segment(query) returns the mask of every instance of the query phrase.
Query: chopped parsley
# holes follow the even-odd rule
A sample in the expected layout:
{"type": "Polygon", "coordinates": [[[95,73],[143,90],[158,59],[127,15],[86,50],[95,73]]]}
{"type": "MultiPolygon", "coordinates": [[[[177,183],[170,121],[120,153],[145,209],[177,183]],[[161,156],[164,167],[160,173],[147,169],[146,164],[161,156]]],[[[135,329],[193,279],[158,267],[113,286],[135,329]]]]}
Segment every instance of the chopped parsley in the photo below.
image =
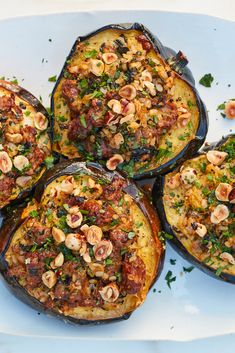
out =
{"type": "Polygon", "coordinates": [[[169,270],[166,275],[165,277],[166,283],[167,281],[167,285],[171,290],[171,283],[175,281],[176,281],[176,276],[173,276],[173,275],[172,271],[169,270]]]}
{"type": "Polygon", "coordinates": [[[214,79],[214,77],[209,73],[210,74],[205,74],[199,81],[199,83],[205,87],[211,87],[211,85],[214,79]]]}
{"type": "Polygon", "coordinates": [[[39,215],[37,210],[32,210],[29,214],[30,216],[34,218],[38,217],[38,215],[39,215]]]}
{"type": "Polygon", "coordinates": [[[189,273],[194,269],[194,266],[191,266],[187,268],[185,267],[183,267],[183,270],[186,274],[186,272],[189,273]]]}
{"type": "Polygon", "coordinates": [[[93,50],[85,52],[84,55],[85,58],[95,58],[97,56],[98,52],[94,49],[93,50]]]}
{"type": "Polygon", "coordinates": [[[49,156],[45,158],[44,162],[46,166],[47,169],[49,169],[53,167],[54,166],[55,158],[53,156],[49,156]]]}
{"type": "Polygon", "coordinates": [[[56,82],[57,78],[57,75],[55,75],[48,78],[49,83],[50,82],[56,82]]]}

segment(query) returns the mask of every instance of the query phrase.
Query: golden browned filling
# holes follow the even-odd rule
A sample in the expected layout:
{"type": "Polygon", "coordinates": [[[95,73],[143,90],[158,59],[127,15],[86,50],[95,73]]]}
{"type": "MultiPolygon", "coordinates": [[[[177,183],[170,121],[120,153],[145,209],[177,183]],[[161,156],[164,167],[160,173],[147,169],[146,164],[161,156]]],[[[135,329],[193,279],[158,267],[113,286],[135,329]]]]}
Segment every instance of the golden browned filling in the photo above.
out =
{"type": "Polygon", "coordinates": [[[79,157],[90,160],[95,158],[105,160],[108,168],[113,171],[118,166],[123,169],[131,176],[156,168],[171,159],[181,151],[189,141],[193,139],[198,126],[199,114],[195,95],[191,87],[174,72],[153,49],[151,44],[141,32],[134,30],[127,31],[115,30],[109,30],[96,35],[85,42],[78,44],[64,71],[53,97],[55,121],[54,149],[70,158],[79,157]]]}
{"type": "Polygon", "coordinates": [[[22,216],[27,218],[15,234],[6,255],[9,268],[8,274],[15,277],[20,284],[33,296],[43,303],[46,307],[74,317],[92,318],[113,316],[131,311],[142,302],[155,276],[158,259],[155,240],[148,220],[129,194],[124,192],[126,181],[115,176],[111,181],[84,174],[85,175],[63,176],[56,179],[46,188],[40,206],[35,202],[30,203],[22,216]],[[108,309],[109,313],[103,315],[108,309]],[[92,309],[97,308],[97,312],[92,309]]]}
{"type": "Polygon", "coordinates": [[[42,113],[38,112],[26,101],[15,94],[0,86],[0,177],[0,208],[1,208],[17,197],[23,190],[27,189],[37,181],[45,168],[45,161],[50,154],[51,148],[49,137],[47,131],[48,123],[47,119],[42,113]]]}
{"type": "Polygon", "coordinates": [[[231,136],[219,149],[209,151],[205,154],[190,160],[184,163],[180,170],[173,172],[166,176],[166,183],[164,189],[164,205],[167,218],[177,236],[189,252],[199,260],[216,269],[218,276],[222,271],[235,274],[235,137],[231,136]]]}

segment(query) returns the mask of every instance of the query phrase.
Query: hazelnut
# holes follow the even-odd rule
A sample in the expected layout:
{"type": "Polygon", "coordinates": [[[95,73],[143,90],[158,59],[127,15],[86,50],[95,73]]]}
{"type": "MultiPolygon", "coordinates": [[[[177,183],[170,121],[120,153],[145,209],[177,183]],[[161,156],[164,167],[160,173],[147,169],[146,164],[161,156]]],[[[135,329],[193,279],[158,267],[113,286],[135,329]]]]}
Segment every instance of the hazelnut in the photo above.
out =
{"type": "Polygon", "coordinates": [[[67,194],[72,194],[74,187],[74,178],[71,176],[67,176],[61,183],[59,187],[59,190],[67,194]]]}
{"type": "Polygon", "coordinates": [[[184,184],[191,184],[195,181],[197,177],[197,173],[196,170],[190,167],[185,167],[187,168],[183,168],[182,172],[181,170],[181,176],[180,174],[181,179],[184,184]]]}
{"type": "Polygon", "coordinates": [[[83,217],[80,211],[75,214],[67,214],[66,219],[66,221],[70,228],[76,228],[80,226],[82,222],[83,218],[83,217]]]}
{"type": "Polygon", "coordinates": [[[229,201],[231,204],[235,204],[235,188],[233,188],[230,192],[228,197],[229,201]]]}
{"type": "Polygon", "coordinates": [[[144,70],[141,74],[141,80],[143,81],[147,81],[151,82],[152,80],[152,75],[148,70],[144,70]]]}
{"type": "Polygon", "coordinates": [[[235,265],[235,259],[231,254],[227,252],[223,252],[220,256],[220,258],[224,261],[228,262],[233,265],[235,265]]]}
{"type": "Polygon", "coordinates": [[[7,152],[3,151],[1,151],[0,154],[0,169],[2,172],[3,173],[7,173],[11,171],[13,164],[12,166],[12,162],[7,152]]]}
{"type": "Polygon", "coordinates": [[[102,229],[99,227],[95,225],[91,225],[88,230],[85,232],[87,241],[89,244],[94,245],[100,242],[103,235],[102,229]]]}
{"type": "Polygon", "coordinates": [[[22,142],[23,138],[23,136],[19,133],[12,134],[10,133],[6,133],[5,135],[7,140],[10,142],[15,143],[17,144],[22,142]]]}
{"type": "Polygon", "coordinates": [[[82,243],[79,234],[71,233],[67,235],[65,241],[65,246],[69,249],[74,251],[78,251],[81,247],[82,243]]]}
{"type": "Polygon", "coordinates": [[[51,263],[50,266],[54,269],[62,266],[64,262],[64,256],[62,252],[61,251],[51,263]]]}
{"type": "Polygon", "coordinates": [[[220,205],[217,205],[213,212],[211,214],[211,218],[210,216],[211,223],[216,224],[218,224],[224,220],[228,218],[229,214],[229,210],[228,207],[222,204],[218,204],[220,205]]]}
{"type": "Polygon", "coordinates": [[[223,152],[215,150],[212,150],[207,152],[206,156],[209,162],[213,164],[214,165],[221,165],[227,156],[228,154],[225,152],[223,152]]]}
{"type": "Polygon", "coordinates": [[[123,136],[120,132],[116,134],[113,136],[113,141],[117,149],[119,149],[121,144],[125,143],[124,142],[124,138],[123,136]]]}
{"type": "Polygon", "coordinates": [[[136,90],[134,86],[130,85],[126,85],[122,87],[119,91],[119,95],[123,98],[130,100],[133,100],[136,96],[136,90]]]}
{"type": "Polygon", "coordinates": [[[223,202],[229,201],[229,195],[232,189],[232,186],[230,184],[226,183],[220,183],[217,187],[215,191],[215,195],[218,200],[221,201],[225,201],[223,202]]]}
{"type": "Polygon", "coordinates": [[[17,155],[19,156],[14,157],[13,163],[15,168],[21,171],[28,166],[29,166],[29,162],[28,158],[22,155],[17,155]]]}
{"type": "Polygon", "coordinates": [[[16,179],[16,184],[21,187],[25,187],[29,184],[32,179],[32,177],[30,176],[21,176],[16,179]]]}
{"type": "Polygon", "coordinates": [[[47,129],[48,125],[48,120],[41,112],[37,112],[34,116],[34,122],[35,126],[38,130],[43,131],[46,129],[47,129]]]}
{"type": "Polygon", "coordinates": [[[192,227],[195,231],[196,234],[203,238],[207,233],[207,229],[206,226],[200,223],[196,222],[194,222],[193,224],[192,222],[192,227]]]}
{"type": "Polygon", "coordinates": [[[231,101],[228,101],[225,105],[225,114],[227,118],[231,119],[235,119],[235,101],[229,100],[231,101]]]}
{"type": "Polygon", "coordinates": [[[104,64],[102,60],[95,59],[91,59],[90,62],[90,70],[94,75],[99,77],[100,76],[103,74],[104,68],[104,64]]]}
{"type": "Polygon", "coordinates": [[[169,178],[167,182],[167,186],[171,189],[174,189],[179,187],[180,185],[181,178],[180,177],[180,173],[178,173],[176,174],[170,178],[169,178]]]}
{"type": "Polygon", "coordinates": [[[135,104],[133,102],[129,102],[129,101],[125,99],[121,99],[120,103],[121,105],[121,114],[125,116],[130,114],[134,114],[136,109],[135,108],[135,104]]]}
{"type": "Polygon", "coordinates": [[[57,280],[56,274],[52,271],[50,270],[48,271],[44,273],[43,273],[42,277],[42,281],[46,287],[47,286],[50,289],[56,284],[57,280]]]}
{"type": "Polygon", "coordinates": [[[64,232],[61,229],[54,227],[52,229],[52,235],[56,243],[60,243],[65,241],[65,236],[64,232]]]}
{"type": "Polygon", "coordinates": [[[111,53],[111,52],[109,53],[104,53],[102,56],[102,58],[105,63],[105,64],[109,65],[117,61],[118,57],[115,53],[111,53]]]}
{"type": "Polygon", "coordinates": [[[113,246],[110,240],[102,240],[93,247],[94,255],[97,261],[101,261],[105,259],[112,253],[113,247],[113,246]]]}
{"type": "Polygon", "coordinates": [[[123,158],[120,154],[114,154],[114,156],[107,160],[106,165],[106,167],[110,170],[115,170],[118,165],[122,163],[123,163],[124,159],[123,158]]]}
{"type": "Polygon", "coordinates": [[[115,284],[117,283],[111,283],[103,287],[99,292],[103,300],[109,302],[114,302],[118,299],[119,295],[119,290],[117,285],[115,284]]]}
{"type": "Polygon", "coordinates": [[[121,114],[122,109],[121,104],[118,100],[113,99],[111,100],[107,103],[108,107],[112,109],[114,113],[119,114],[121,114]]]}

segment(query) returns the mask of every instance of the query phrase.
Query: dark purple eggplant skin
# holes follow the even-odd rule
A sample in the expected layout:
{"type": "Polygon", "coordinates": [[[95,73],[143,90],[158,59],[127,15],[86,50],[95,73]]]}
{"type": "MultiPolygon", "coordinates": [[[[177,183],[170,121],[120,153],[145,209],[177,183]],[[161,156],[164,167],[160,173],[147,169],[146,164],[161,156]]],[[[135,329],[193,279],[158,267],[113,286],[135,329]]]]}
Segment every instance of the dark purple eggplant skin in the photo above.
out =
{"type": "MultiPolygon", "coordinates": [[[[8,289],[12,292],[14,296],[32,308],[49,316],[58,318],[66,323],[84,325],[97,325],[111,323],[126,320],[131,316],[132,312],[125,313],[123,316],[115,318],[99,320],[89,320],[77,319],[60,314],[50,309],[45,308],[43,304],[29,294],[17,281],[15,277],[9,276],[8,271],[8,265],[5,259],[5,254],[13,237],[15,232],[25,219],[20,218],[27,203],[23,203],[19,206],[13,206],[10,211],[9,214],[5,213],[0,231],[0,272],[4,279],[8,289]]],[[[40,201],[44,190],[53,180],[62,175],[72,175],[81,172],[88,172],[97,177],[101,177],[110,180],[116,175],[124,179],[124,178],[119,172],[110,172],[97,163],[74,162],[66,160],[57,165],[45,173],[35,191],[34,196],[39,203],[40,201]]],[[[127,187],[123,190],[132,196],[145,215],[148,219],[153,230],[156,234],[156,229],[160,229],[160,221],[154,209],[150,204],[148,198],[143,194],[141,192],[133,181],[127,180],[127,187]]],[[[152,287],[160,275],[163,267],[165,255],[165,247],[163,243],[156,275],[151,286],[152,287]]]]}
{"type": "MultiPolygon", "coordinates": [[[[199,125],[194,139],[190,141],[180,153],[172,159],[160,166],[152,170],[134,175],[133,180],[139,180],[151,178],[168,173],[184,161],[196,154],[205,141],[208,130],[208,114],[205,105],[201,99],[198,92],[195,87],[195,81],[191,71],[186,67],[182,67],[188,63],[183,55],[181,62],[176,53],[173,49],[164,46],[159,39],[148,30],[143,24],[137,23],[128,23],[126,24],[113,24],[107,25],[84,36],[79,36],[75,42],[71,50],[59,75],[51,96],[52,128],[52,136],[53,134],[55,117],[54,116],[54,95],[61,78],[63,77],[66,70],[68,60],[70,60],[76,50],[77,45],[80,43],[88,40],[95,35],[103,31],[115,29],[126,30],[126,31],[134,29],[140,31],[145,35],[152,45],[155,51],[161,55],[181,77],[185,81],[188,83],[195,94],[198,108],[199,110],[199,125]]],[[[61,155],[62,160],[67,157],[61,155]]]]}
{"type": "MultiPolygon", "coordinates": [[[[47,130],[52,146],[52,137],[50,119],[49,115],[46,109],[38,99],[33,95],[25,89],[16,84],[11,83],[6,81],[0,80],[0,89],[4,88],[10,91],[15,95],[29,103],[30,105],[34,107],[36,111],[41,113],[47,117],[49,123],[48,132],[47,130]]],[[[35,189],[35,187],[39,181],[37,183],[30,188],[21,191],[21,192],[16,199],[13,200],[9,203],[12,205],[17,203],[29,196],[31,192],[35,189]]],[[[8,205],[7,204],[4,208],[8,207],[8,205]]],[[[55,159],[56,161],[56,155],[55,157],[54,155],[55,159]]]]}
{"type": "MultiPolygon", "coordinates": [[[[220,276],[216,275],[216,271],[207,265],[201,262],[192,255],[188,251],[178,239],[174,231],[171,226],[167,220],[166,215],[164,208],[163,197],[165,181],[165,176],[160,176],[156,178],[152,191],[152,195],[153,203],[157,211],[159,217],[161,221],[162,229],[165,232],[172,235],[172,239],[166,239],[170,244],[180,255],[191,263],[200,270],[214,278],[230,283],[235,284],[235,276],[228,273],[221,272],[220,276]]],[[[220,141],[212,143],[204,148],[203,148],[201,152],[194,156],[194,158],[200,156],[200,154],[204,153],[210,150],[216,149],[220,147],[231,137],[235,137],[235,134],[231,134],[221,138],[220,141]]]]}

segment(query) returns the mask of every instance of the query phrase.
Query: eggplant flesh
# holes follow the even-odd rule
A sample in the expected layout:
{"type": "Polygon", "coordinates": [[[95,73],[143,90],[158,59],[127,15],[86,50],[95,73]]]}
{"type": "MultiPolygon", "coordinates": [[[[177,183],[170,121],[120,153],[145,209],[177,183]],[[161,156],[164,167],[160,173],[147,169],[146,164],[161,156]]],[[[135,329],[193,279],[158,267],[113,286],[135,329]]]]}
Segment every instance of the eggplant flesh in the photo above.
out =
{"type": "Polygon", "coordinates": [[[166,236],[172,246],[184,257],[200,269],[210,275],[214,277],[231,283],[235,283],[235,191],[235,135],[233,134],[224,138],[220,141],[212,144],[195,157],[187,161],[174,171],[164,176],[157,178],[153,188],[153,199],[162,223],[163,230],[167,233],[166,236]]]}
{"type": "Polygon", "coordinates": [[[149,290],[161,272],[164,256],[164,245],[158,236],[160,229],[160,222],[154,209],[134,183],[125,179],[117,172],[110,173],[98,164],[66,161],[59,164],[44,174],[40,184],[35,191],[35,197],[27,206],[16,209],[11,217],[6,217],[0,232],[0,269],[10,289],[18,298],[37,310],[45,312],[69,322],[81,324],[95,324],[127,319],[136,308],[143,303],[149,290]],[[75,249],[68,239],[72,236],[82,243],[75,249]],[[102,257],[98,250],[102,243],[106,248],[107,256],[102,257]],[[83,221],[75,227],[71,222],[78,221],[78,214],[83,221]],[[87,233],[92,228],[98,240],[87,233]],[[105,210],[97,215],[97,207],[105,210]],[[50,286],[47,276],[55,282],[50,286]],[[114,238],[119,233],[124,239],[114,238]],[[133,270],[136,278],[129,276],[133,270]],[[108,214],[115,217],[107,220],[108,214]],[[59,264],[57,255],[62,260],[59,264]],[[55,234],[62,236],[60,240],[55,234]],[[118,195],[113,199],[114,193],[118,195]]]}
{"type": "Polygon", "coordinates": [[[116,167],[130,177],[137,179],[147,178],[168,172],[175,166],[197,152],[203,143],[207,132],[207,112],[194,86],[192,76],[188,69],[184,67],[187,63],[185,56],[180,52],[174,58],[171,49],[163,47],[160,41],[155,37],[142,25],[136,23],[128,26],[120,25],[114,25],[106,26],[84,37],[79,37],[75,43],[67,59],[53,91],[51,104],[53,115],[53,133],[54,137],[53,150],[70,159],[77,158],[81,160],[100,159],[110,168],[109,160],[117,154],[116,167]],[[154,151],[147,154],[138,154],[139,159],[132,155],[135,151],[141,149],[154,151]]]}
{"type": "Polygon", "coordinates": [[[49,123],[47,111],[37,99],[27,91],[15,84],[0,80],[0,125],[1,129],[0,142],[1,147],[0,154],[0,171],[1,175],[0,186],[0,209],[12,202],[23,198],[27,196],[45,171],[46,167],[45,164],[48,158],[51,159],[51,137],[49,131],[49,123]]]}

